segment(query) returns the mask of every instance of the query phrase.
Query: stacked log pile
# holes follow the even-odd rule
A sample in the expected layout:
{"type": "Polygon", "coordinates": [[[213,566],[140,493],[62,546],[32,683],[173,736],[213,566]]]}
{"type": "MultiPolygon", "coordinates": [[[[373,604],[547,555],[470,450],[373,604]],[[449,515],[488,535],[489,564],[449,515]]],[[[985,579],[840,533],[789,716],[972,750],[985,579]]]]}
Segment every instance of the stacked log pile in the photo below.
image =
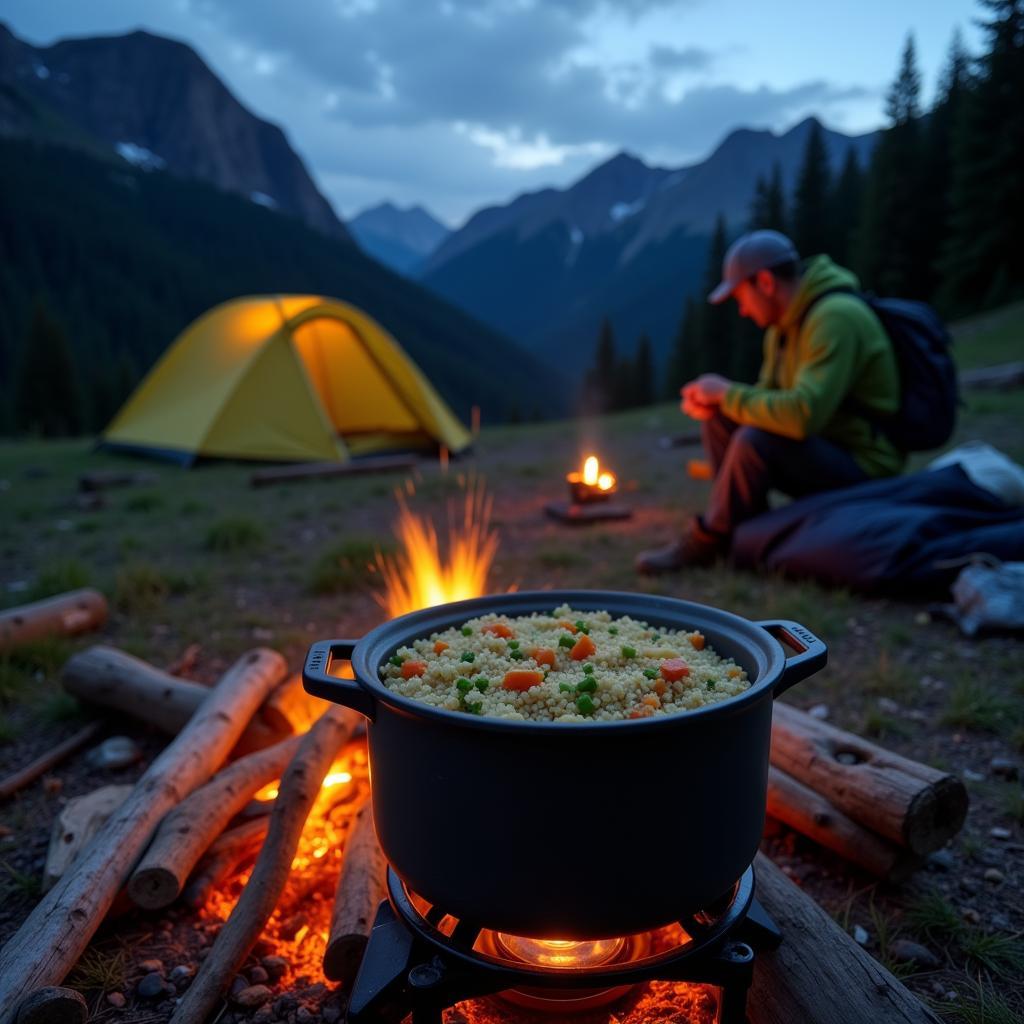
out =
{"type": "MultiPolygon", "coordinates": [[[[86,704],[132,716],[175,737],[135,785],[110,808],[91,843],[70,863],[0,955],[0,1024],[36,1019],[72,1020],[78,1004],[60,985],[106,916],[127,900],[148,911],[177,901],[198,908],[245,862],[257,858],[242,894],[176,1011],[173,1020],[194,1023],[208,1018],[271,917],[302,901],[291,889],[300,834],[315,807],[324,813],[333,798],[322,784],[333,763],[360,744],[356,715],[308,697],[279,654],[264,648],[247,653],[212,687],[181,679],[112,647],[96,646],[71,657],[64,670],[64,686],[86,704]],[[265,814],[253,801],[274,782],[279,792],[265,814]]],[[[967,802],[960,780],[892,754],[782,704],[776,704],[768,788],[769,813],[878,875],[895,876],[915,859],[946,842],[962,825],[967,802]]],[[[385,862],[377,845],[366,787],[347,792],[347,832],[324,886],[335,885],[333,911],[325,939],[324,974],[349,988],[359,967],[377,906],[384,895],[385,862]]],[[[785,903],[780,887],[789,884],[772,875],[769,887],[785,903]]],[[[85,738],[72,737],[79,746],[97,733],[94,724],[85,738]]],[[[7,793],[26,783],[22,772],[16,785],[0,786],[7,793]]],[[[808,931],[809,910],[798,927],[808,931]]]]}

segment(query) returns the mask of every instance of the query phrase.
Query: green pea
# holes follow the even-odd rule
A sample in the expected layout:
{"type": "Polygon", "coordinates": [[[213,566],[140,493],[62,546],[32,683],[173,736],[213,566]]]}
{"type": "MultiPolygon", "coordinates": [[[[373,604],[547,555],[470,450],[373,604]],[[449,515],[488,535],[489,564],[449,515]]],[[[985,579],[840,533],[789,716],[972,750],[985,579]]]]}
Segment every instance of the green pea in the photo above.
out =
{"type": "Polygon", "coordinates": [[[512,660],[519,661],[524,660],[524,655],[522,651],[517,649],[509,651],[509,656],[512,660]]]}
{"type": "Polygon", "coordinates": [[[706,683],[706,690],[714,690],[716,686],[716,679],[709,679],[706,683]]]}
{"type": "Polygon", "coordinates": [[[471,627],[467,626],[462,626],[461,631],[462,635],[467,636],[471,636],[473,631],[471,627]]]}
{"type": "Polygon", "coordinates": [[[587,676],[579,682],[577,689],[581,692],[594,692],[597,687],[597,681],[591,676],[587,676]]]}
{"type": "Polygon", "coordinates": [[[461,654],[460,661],[468,663],[472,663],[475,659],[475,653],[471,651],[466,651],[461,654]]]}
{"type": "Polygon", "coordinates": [[[583,665],[583,670],[585,674],[589,674],[593,673],[594,669],[592,664],[587,663],[583,665]]]}
{"type": "Polygon", "coordinates": [[[463,678],[456,679],[456,687],[460,692],[465,693],[471,689],[473,684],[468,678],[463,678]]]}
{"type": "Polygon", "coordinates": [[[660,634],[653,634],[651,638],[652,642],[658,642],[660,639],[660,634]]]}
{"type": "Polygon", "coordinates": [[[389,663],[394,666],[399,667],[403,664],[403,660],[399,655],[395,655],[389,658],[389,663]]]}
{"type": "Polygon", "coordinates": [[[513,650],[518,648],[520,645],[519,641],[511,638],[508,642],[508,647],[513,650]]]}
{"type": "Polygon", "coordinates": [[[569,683],[563,681],[559,683],[559,692],[576,692],[576,687],[569,683]]]}
{"type": "Polygon", "coordinates": [[[655,679],[658,677],[659,673],[656,669],[645,669],[643,673],[647,678],[651,679],[655,679]]]}
{"type": "Polygon", "coordinates": [[[577,697],[576,704],[577,710],[582,714],[587,715],[592,714],[595,708],[594,703],[589,693],[584,693],[577,697]]]}
{"type": "Polygon", "coordinates": [[[617,635],[618,633],[618,628],[613,626],[611,626],[608,631],[610,635],[617,635]]]}
{"type": "Polygon", "coordinates": [[[630,646],[622,646],[621,653],[624,658],[634,658],[638,655],[636,649],[630,646]]]}
{"type": "Polygon", "coordinates": [[[484,677],[478,677],[474,682],[476,689],[482,693],[486,691],[490,684],[488,679],[484,677]]]}
{"type": "Polygon", "coordinates": [[[482,712],[482,702],[476,701],[478,702],[467,702],[466,708],[469,713],[480,715],[482,712]]]}
{"type": "Polygon", "coordinates": [[[559,637],[558,644],[560,647],[571,648],[575,645],[575,641],[571,635],[563,635],[559,637]]]}

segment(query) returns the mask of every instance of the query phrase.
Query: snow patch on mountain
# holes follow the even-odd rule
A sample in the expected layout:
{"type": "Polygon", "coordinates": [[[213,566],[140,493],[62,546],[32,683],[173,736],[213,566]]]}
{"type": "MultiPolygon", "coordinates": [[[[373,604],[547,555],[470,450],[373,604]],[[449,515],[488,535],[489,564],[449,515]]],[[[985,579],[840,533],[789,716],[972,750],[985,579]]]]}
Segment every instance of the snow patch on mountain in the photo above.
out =
{"type": "Polygon", "coordinates": [[[122,141],[116,143],[114,147],[119,156],[127,162],[144,170],[157,170],[165,167],[165,160],[147,148],[132,142],[122,141]]]}
{"type": "Polygon", "coordinates": [[[272,196],[260,191],[255,190],[250,193],[249,197],[252,202],[270,209],[278,209],[278,203],[272,196]]]}

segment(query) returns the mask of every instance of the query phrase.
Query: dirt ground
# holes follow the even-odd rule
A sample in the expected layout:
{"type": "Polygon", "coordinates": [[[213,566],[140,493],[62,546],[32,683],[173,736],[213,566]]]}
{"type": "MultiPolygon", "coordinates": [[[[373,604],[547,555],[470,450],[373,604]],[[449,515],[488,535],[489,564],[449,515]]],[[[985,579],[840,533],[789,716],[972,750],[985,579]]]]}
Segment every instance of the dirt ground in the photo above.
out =
{"type": "MultiPolygon", "coordinates": [[[[415,473],[412,506],[441,522],[467,474],[485,481],[501,541],[489,589],[578,588],[627,589],[699,600],[754,619],[785,617],[803,623],[830,644],[829,667],[785,695],[799,708],[823,707],[830,722],[965,778],[972,802],[965,829],[900,886],[879,883],[786,829],[769,827],[763,847],[860,942],[949,1020],[1002,1022],[1022,1019],[1024,964],[1024,796],[1017,770],[1024,760],[1024,643],[1006,636],[968,640],[921,603],[862,597],[802,583],[741,573],[723,565],[653,580],[635,577],[631,562],[637,549],[669,538],[685,514],[701,507],[708,486],[685,473],[696,448],[662,446],[658,439],[693,431],[673,407],[665,406],[588,423],[541,424],[485,430],[473,454],[443,469],[426,460],[415,473]],[[563,497],[564,475],[591,448],[620,476],[631,520],[569,528],[545,516],[544,504],[563,497]],[[934,958],[929,967],[903,961],[901,939],[923,944],[934,958]]],[[[111,600],[112,618],[101,632],[69,641],[44,643],[0,663],[0,775],[5,775],[80,727],[87,713],[59,690],[59,667],[70,653],[99,642],[115,645],[165,667],[193,643],[201,646],[193,676],[211,682],[245,649],[263,644],[282,651],[296,668],[311,640],[359,635],[383,620],[375,575],[365,570],[375,545],[390,545],[398,477],[333,479],[252,490],[247,466],[219,465],[188,471],[91,452],[84,443],[0,446],[0,499],[3,509],[0,573],[6,605],[87,583],[102,588],[111,600]],[[155,473],[153,481],[104,492],[97,503],[81,498],[78,475],[104,467],[155,473]]],[[[138,1023],[166,1020],[173,1006],[171,987],[147,999],[138,988],[146,974],[158,973],[179,989],[202,959],[239,889],[237,883],[199,915],[177,907],[157,914],[130,913],[102,929],[71,980],[86,994],[96,1020],[138,1023]]],[[[52,820],[66,800],[105,784],[135,780],[165,741],[134,723],[109,719],[103,735],[129,735],[140,744],[143,761],[125,769],[93,770],[80,753],[0,807],[0,943],[11,937],[35,903],[52,820]]],[[[227,1004],[220,1022],[340,1020],[346,998],[320,974],[317,929],[331,898],[330,882],[306,894],[314,938],[297,944],[287,925],[297,911],[278,912],[235,988],[265,981],[273,995],[258,1012],[227,1004]],[[266,956],[285,958],[270,971],[260,963],[266,956]]],[[[1016,459],[1024,460],[1024,421],[1018,396],[987,393],[970,400],[959,437],[986,437],[1016,459]]],[[[679,1021],[685,1008],[651,997],[643,1021],[679,1021]]],[[[449,1019],[483,1021],[470,1006],[449,1019]]],[[[603,1019],[634,1021],[620,1008],[603,1019]]]]}

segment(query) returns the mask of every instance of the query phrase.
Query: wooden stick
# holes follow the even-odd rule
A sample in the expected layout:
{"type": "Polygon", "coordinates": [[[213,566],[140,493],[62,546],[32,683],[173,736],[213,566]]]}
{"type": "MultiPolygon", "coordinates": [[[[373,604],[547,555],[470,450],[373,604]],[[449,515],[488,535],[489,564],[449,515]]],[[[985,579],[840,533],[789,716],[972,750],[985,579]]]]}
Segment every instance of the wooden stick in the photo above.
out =
{"type": "Polygon", "coordinates": [[[218,888],[224,880],[241,862],[258,853],[266,837],[269,825],[269,818],[265,816],[247,822],[226,832],[215,841],[188,882],[183,894],[184,902],[194,909],[199,909],[207,903],[214,890],[218,888]]]}
{"type": "Polygon", "coordinates": [[[907,877],[912,869],[914,858],[898,847],[853,821],[839,811],[822,796],[774,766],[770,766],[767,794],[767,813],[878,877],[895,880],[907,877]]]}
{"type": "Polygon", "coordinates": [[[81,994],[71,989],[53,986],[39,989],[29,995],[20,1008],[17,1019],[17,1024],[84,1024],[88,1016],[87,1003],[81,994]]]}
{"type": "Polygon", "coordinates": [[[940,848],[961,829],[966,816],[968,801],[964,784],[955,776],[899,756],[845,731],[837,729],[779,701],[774,704],[770,762],[823,796],[849,818],[921,856],[940,848]]]}
{"type": "Polygon", "coordinates": [[[151,844],[133,873],[128,885],[128,894],[136,904],[147,909],[155,909],[170,905],[180,894],[191,871],[207,848],[260,788],[278,777],[296,753],[301,737],[292,737],[273,746],[239,759],[185,799],[164,818],[151,844]]]}
{"type": "Polygon", "coordinates": [[[268,834],[249,881],[196,977],[170,1019],[179,1024],[198,1024],[206,1019],[266,924],[284,888],[305,821],[319,794],[321,784],[337,754],[349,738],[357,716],[347,709],[332,705],[303,738],[300,748],[281,779],[280,792],[271,815],[268,834]]]}
{"type": "Polygon", "coordinates": [[[187,676],[190,671],[195,667],[202,649],[200,644],[196,643],[192,643],[187,646],[180,656],[173,661],[167,668],[168,674],[177,677],[187,676]]]}
{"type": "MultiPolygon", "coordinates": [[[[75,697],[87,703],[115,709],[152,725],[166,734],[177,735],[212,691],[210,687],[180,679],[118,649],[103,645],[96,645],[76,654],[66,662],[62,675],[63,687],[75,697]]],[[[246,726],[235,753],[239,754],[273,745],[285,736],[265,723],[261,716],[256,716],[246,726]]]]}
{"type": "Polygon", "coordinates": [[[761,852],[755,857],[756,897],[783,934],[783,941],[776,951],[759,951],[747,1004],[750,1024],[796,1024],[803,1021],[818,1024],[848,1024],[880,1021],[886,1024],[940,1024],[939,1019],[912,995],[907,988],[859,946],[826,913],[761,852]]]}
{"type": "Polygon", "coordinates": [[[39,903],[0,953],[0,1024],[12,1024],[21,1001],[37,987],[59,983],[81,955],[164,814],[210,776],[218,768],[269,691],[287,672],[282,655],[264,648],[248,652],[227,672],[180,735],[154,760],[128,797],[84,853],[77,864],[39,903]]]}
{"type": "Polygon", "coordinates": [[[343,864],[337,888],[328,943],[323,966],[325,976],[331,980],[342,982],[346,990],[350,988],[362,959],[378,906],[386,894],[386,861],[377,841],[373,821],[371,800],[366,800],[357,814],[346,839],[343,864]]]}
{"type": "Polygon", "coordinates": [[[275,689],[264,704],[260,712],[261,717],[268,726],[283,735],[306,733],[323,712],[325,706],[323,700],[312,696],[306,692],[302,683],[301,675],[296,674],[291,676],[275,689]]]}
{"type": "Polygon", "coordinates": [[[67,739],[63,741],[18,771],[0,781],[0,800],[6,799],[30,783],[86,744],[100,732],[103,724],[99,721],[93,721],[84,726],[67,739]]]}
{"type": "Polygon", "coordinates": [[[0,612],[0,653],[30,642],[51,636],[70,636],[102,626],[107,621],[108,609],[106,598],[96,589],[85,588],[0,612]]]}

